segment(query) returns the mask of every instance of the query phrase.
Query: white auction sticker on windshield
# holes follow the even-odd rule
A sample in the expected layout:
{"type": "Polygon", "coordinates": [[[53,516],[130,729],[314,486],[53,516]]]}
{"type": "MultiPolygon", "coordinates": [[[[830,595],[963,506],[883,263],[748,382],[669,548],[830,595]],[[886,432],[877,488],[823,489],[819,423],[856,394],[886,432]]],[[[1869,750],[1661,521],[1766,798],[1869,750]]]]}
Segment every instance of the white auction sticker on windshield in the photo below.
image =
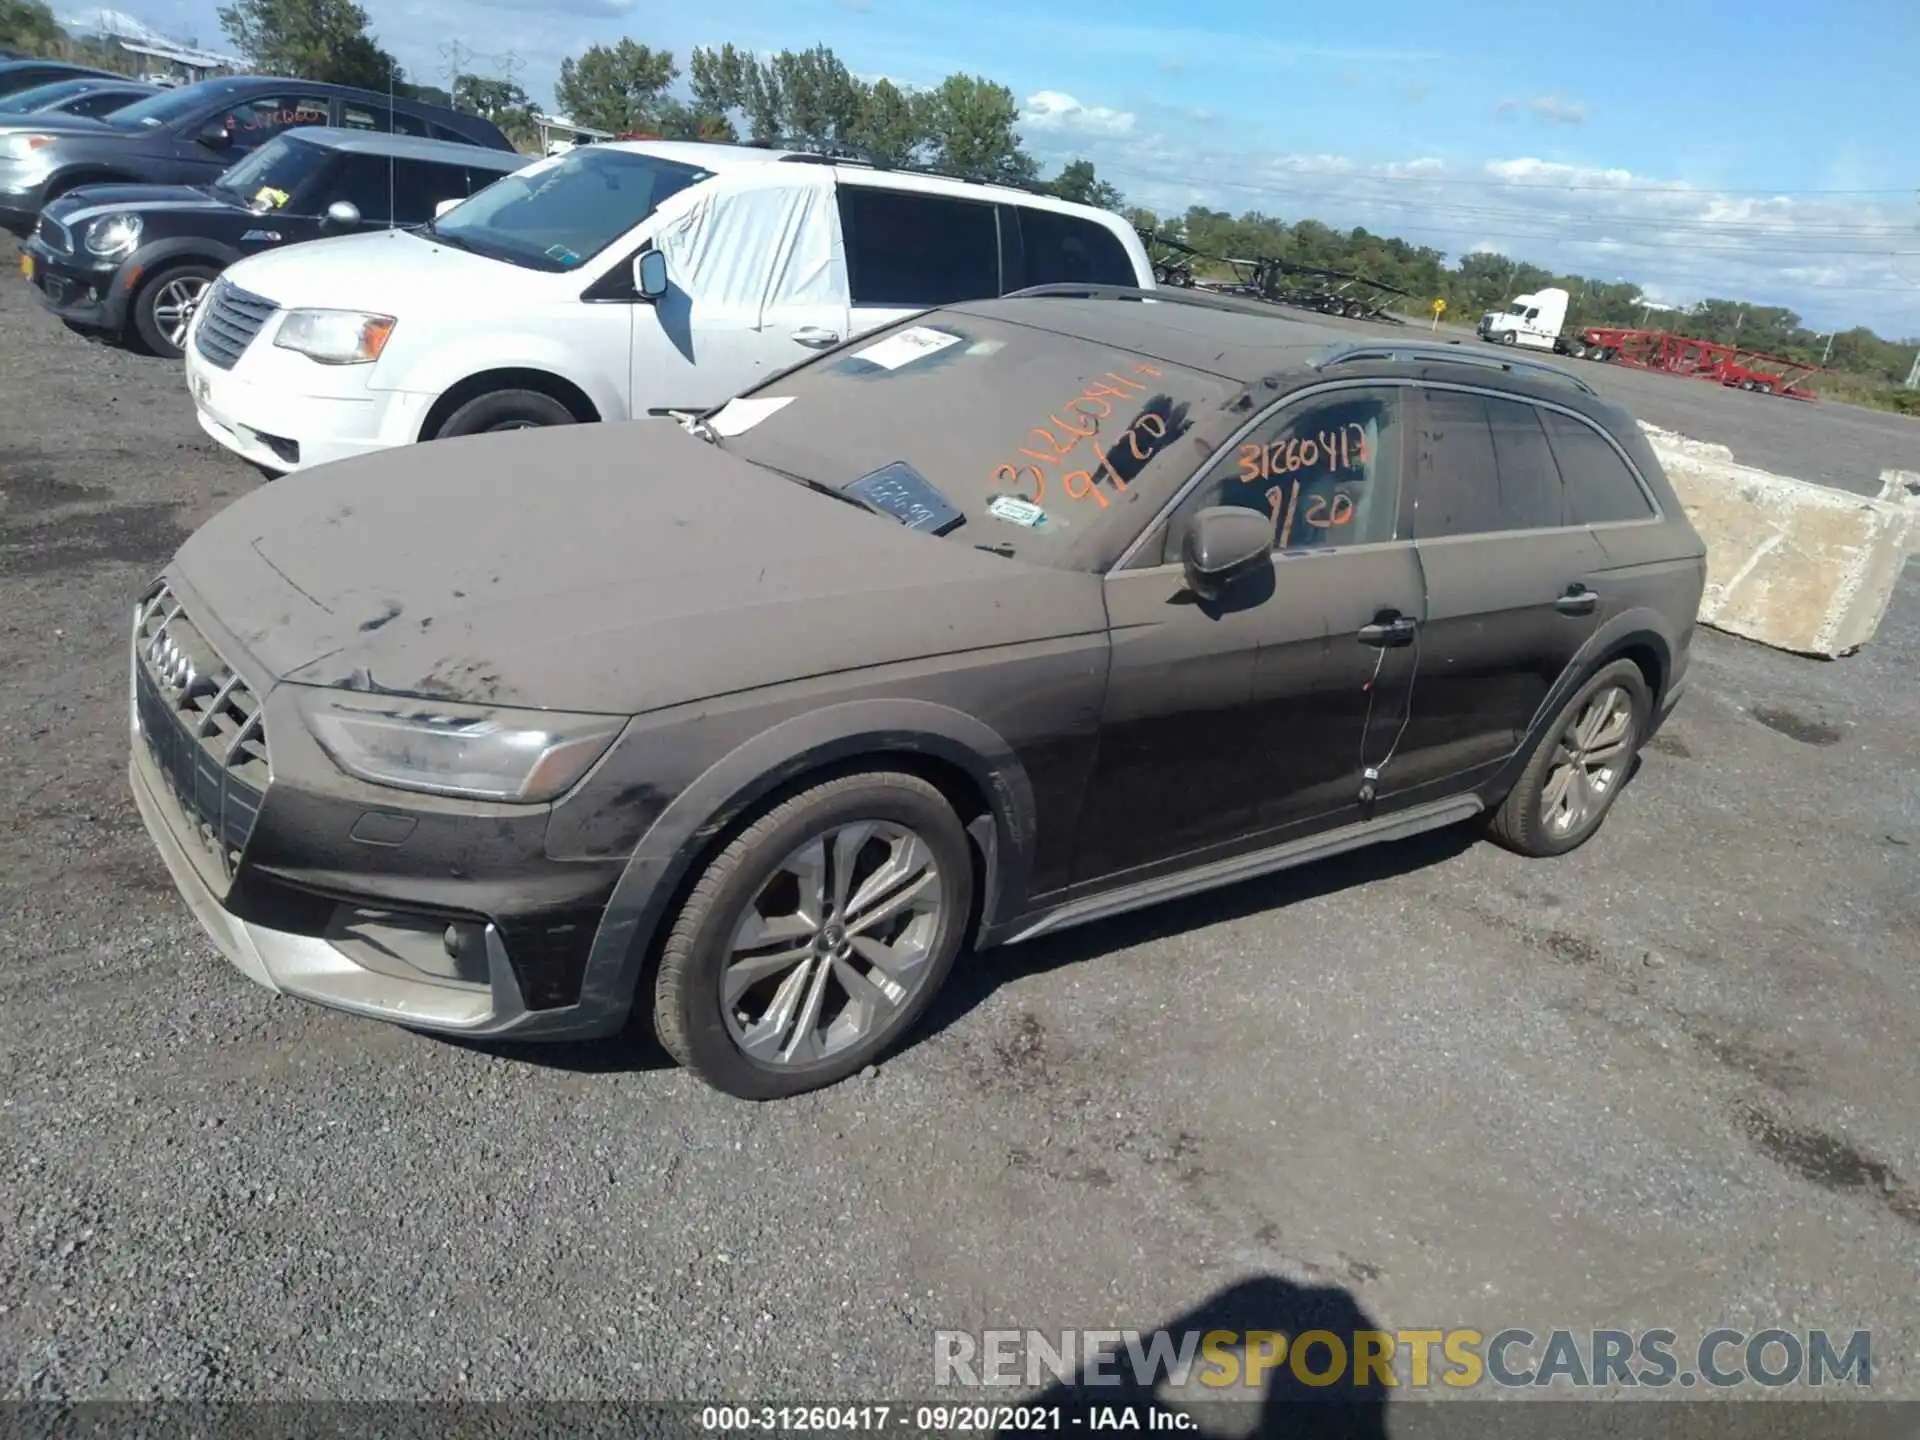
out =
{"type": "Polygon", "coordinates": [[[962,342],[962,337],[928,327],[917,326],[906,329],[853,354],[852,358],[862,360],[891,371],[962,342]]]}

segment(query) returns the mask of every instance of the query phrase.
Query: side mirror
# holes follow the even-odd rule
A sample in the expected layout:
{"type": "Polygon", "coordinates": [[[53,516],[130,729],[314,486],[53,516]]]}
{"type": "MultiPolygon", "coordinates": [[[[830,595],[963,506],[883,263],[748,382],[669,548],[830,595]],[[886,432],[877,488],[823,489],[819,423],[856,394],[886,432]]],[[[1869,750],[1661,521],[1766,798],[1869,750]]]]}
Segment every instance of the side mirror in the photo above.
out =
{"type": "Polygon", "coordinates": [[[441,201],[436,204],[434,211],[434,219],[438,219],[444,216],[463,202],[462,197],[453,197],[441,201]]]}
{"type": "Polygon", "coordinates": [[[666,257],[656,250],[648,250],[637,256],[633,263],[633,282],[637,294],[644,299],[657,300],[666,294],[669,287],[666,257]]]}
{"type": "Polygon", "coordinates": [[[1203,601],[1218,599],[1234,581],[1272,563],[1273,529],[1272,519],[1262,512],[1239,506],[1220,506],[1203,509],[1196,514],[1184,541],[1183,562],[1188,588],[1203,601]]]}
{"type": "Polygon", "coordinates": [[[233,136],[218,120],[205,125],[195,138],[198,143],[207,148],[218,151],[231,149],[233,136]]]}
{"type": "Polygon", "coordinates": [[[325,218],[330,224],[346,227],[352,227],[361,224],[361,213],[355,205],[347,201],[336,201],[328,206],[325,213],[325,218]]]}

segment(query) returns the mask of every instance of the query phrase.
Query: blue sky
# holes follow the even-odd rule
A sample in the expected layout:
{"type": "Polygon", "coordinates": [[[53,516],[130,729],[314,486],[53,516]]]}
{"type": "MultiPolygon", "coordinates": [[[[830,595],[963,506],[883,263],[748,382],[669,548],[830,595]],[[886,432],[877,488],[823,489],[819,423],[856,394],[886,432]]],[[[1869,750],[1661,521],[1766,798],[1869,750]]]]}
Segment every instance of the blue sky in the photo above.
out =
{"type": "MultiPolygon", "coordinates": [[[[1027,145],[1051,164],[1084,154],[1132,200],[1166,212],[1196,203],[1371,227],[1458,254],[1480,247],[1645,287],[1652,298],[1683,303],[1710,294],[1792,305],[1815,327],[1869,323],[1886,335],[1920,335],[1920,153],[1914,149],[1916,76],[1920,74],[1920,0],[1457,0],[1238,6],[1229,0],[1100,0],[1075,6],[1011,0],[707,0],[694,7],[625,0],[366,0],[376,34],[415,78],[446,83],[446,40],[457,36],[487,71],[491,54],[517,54],[521,81],[545,102],[562,56],[625,35],[677,53],[726,41],[761,50],[829,44],[856,73],[924,85],[960,69],[1006,83],[1023,104],[1027,145]]],[[[219,40],[215,0],[118,0],[148,24],[207,43],[219,40]]]]}

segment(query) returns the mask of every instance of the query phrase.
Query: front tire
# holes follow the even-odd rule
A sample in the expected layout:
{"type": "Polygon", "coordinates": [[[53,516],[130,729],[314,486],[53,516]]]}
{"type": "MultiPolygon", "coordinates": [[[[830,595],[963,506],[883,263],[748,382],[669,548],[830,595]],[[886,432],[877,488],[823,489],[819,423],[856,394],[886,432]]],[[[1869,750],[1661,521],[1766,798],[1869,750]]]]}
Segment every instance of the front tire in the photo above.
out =
{"type": "Polygon", "coordinates": [[[973,895],[972,852],[958,817],[939,791],[918,777],[896,772],[869,772],[830,780],[793,796],[760,816],[706,865],[677,915],[655,978],[654,1024],[664,1049],[708,1085],[736,1098],[765,1101],[835,1084],[881,1056],[919,1020],[944,981],[966,934],[973,895]]]}
{"type": "Polygon", "coordinates": [[[482,394],[460,406],[437,431],[436,438],[452,438],[475,434],[577,423],[572,412],[551,396],[538,391],[519,389],[503,389],[482,394]]]}
{"type": "Polygon", "coordinates": [[[1597,832],[1631,769],[1651,712],[1651,694],[1639,667],[1630,660],[1618,660],[1606,666],[1587,680],[1557,714],[1489,826],[1490,837],[1507,849],[1532,858],[1556,857],[1578,848],[1597,832]]]}
{"type": "Polygon", "coordinates": [[[202,263],[171,266],[148,278],[135,295],[132,306],[133,330],[142,348],[150,355],[178,361],[184,353],[186,333],[194,312],[219,273],[216,268],[202,263]]]}

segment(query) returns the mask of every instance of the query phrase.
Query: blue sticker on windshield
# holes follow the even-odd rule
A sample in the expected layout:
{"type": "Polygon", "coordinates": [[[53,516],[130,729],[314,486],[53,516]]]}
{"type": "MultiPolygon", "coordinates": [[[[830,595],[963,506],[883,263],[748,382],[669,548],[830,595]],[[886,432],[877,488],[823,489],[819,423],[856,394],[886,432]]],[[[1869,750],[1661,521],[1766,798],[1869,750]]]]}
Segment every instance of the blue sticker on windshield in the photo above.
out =
{"type": "Polygon", "coordinates": [[[574,252],[563,245],[555,244],[545,251],[546,255],[564,265],[572,265],[578,262],[580,257],[574,252]]]}
{"type": "Polygon", "coordinates": [[[908,528],[941,536],[966,518],[927,479],[905,462],[894,462],[847,485],[849,493],[902,522],[908,528]]]}

